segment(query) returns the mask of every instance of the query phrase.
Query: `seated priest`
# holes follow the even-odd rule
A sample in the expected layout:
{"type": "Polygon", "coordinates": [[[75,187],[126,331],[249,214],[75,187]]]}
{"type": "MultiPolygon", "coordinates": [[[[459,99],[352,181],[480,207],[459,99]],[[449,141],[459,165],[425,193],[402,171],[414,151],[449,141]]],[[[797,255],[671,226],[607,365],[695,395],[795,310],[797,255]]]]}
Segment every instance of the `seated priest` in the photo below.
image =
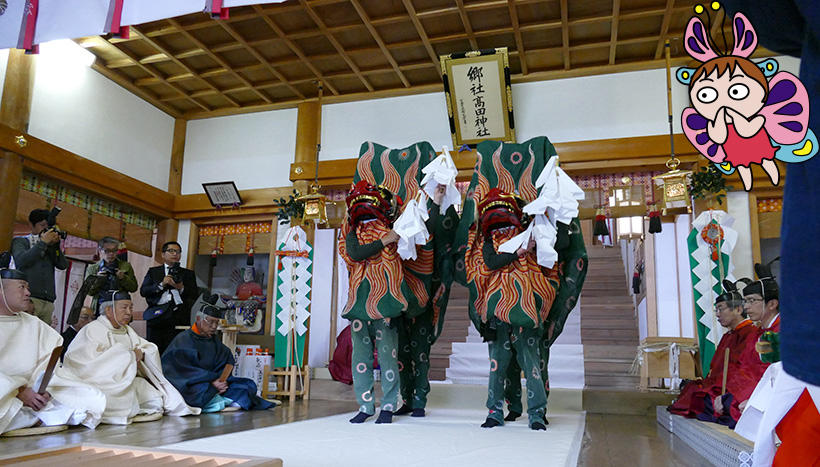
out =
{"type": "Polygon", "coordinates": [[[176,336],[162,355],[162,365],[165,376],[179,391],[189,405],[201,408],[204,413],[224,411],[228,406],[245,410],[263,410],[275,407],[274,403],[258,397],[256,384],[250,379],[230,376],[230,371],[235,363],[233,352],[217,338],[217,327],[226,310],[216,305],[218,297],[214,295],[198,302],[195,306],[197,310],[195,325],[176,336]]]}
{"type": "Polygon", "coordinates": [[[102,300],[99,307],[102,313],[98,318],[81,329],[65,356],[64,367],[82,380],[101,390],[105,394],[106,404],[102,422],[112,424],[128,424],[134,421],[145,421],[157,418],[163,414],[179,416],[199,413],[201,409],[189,407],[178,392],[163,376],[159,354],[156,345],[140,337],[129,325],[132,317],[133,306],[129,292],[111,291],[102,300]]]}
{"type": "Polygon", "coordinates": [[[734,283],[725,279],[723,284],[725,292],[716,298],[716,310],[718,322],[728,330],[721,339],[712,358],[708,375],[703,380],[691,381],[683,387],[679,397],[667,408],[670,412],[692,418],[719,423],[733,428],[740,416],[742,409],[768,365],[760,361],[755,348],[760,331],[745,314],[741,295],[737,288],[737,284],[752,282],[747,279],[742,279],[734,283]],[[724,362],[728,353],[728,365],[724,362]],[[722,385],[725,377],[725,387],[722,385]]]}
{"type": "Polygon", "coordinates": [[[62,334],[63,340],[63,348],[61,358],[62,361],[71,343],[81,329],[94,319],[94,313],[91,307],[83,307],[79,313],[77,322],[68,326],[62,334]]]}
{"type": "Polygon", "coordinates": [[[758,324],[764,333],[768,331],[779,334],[780,326],[779,301],[779,287],[773,275],[769,264],[766,265],[762,264],[755,264],[755,270],[758,280],[752,281],[742,289],[743,296],[744,310],[748,315],[751,320],[758,324]]]}
{"type": "Polygon", "coordinates": [[[53,352],[62,345],[62,338],[55,330],[31,314],[24,312],[31,301],[26,274],[18,270],[0,269],[0,352],[0,433],[37,426],[74,425],[82,424],[93,429],[100,421],[105,405],[105,397],[100,391],[85,384],[56,366],[59,355],[53,352]],[[43,379],[47,380],[46,387],[41,391],[43,379]]]}

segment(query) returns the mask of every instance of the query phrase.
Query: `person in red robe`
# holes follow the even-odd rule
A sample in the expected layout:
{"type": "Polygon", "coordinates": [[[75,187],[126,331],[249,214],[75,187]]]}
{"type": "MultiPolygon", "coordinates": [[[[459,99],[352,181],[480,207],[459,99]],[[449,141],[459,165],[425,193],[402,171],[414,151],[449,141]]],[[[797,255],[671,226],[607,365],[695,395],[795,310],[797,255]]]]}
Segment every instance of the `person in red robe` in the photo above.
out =
{"type": "MultiPolygon", "coordinates": [[[[741,413],[740,405],[750,397],[757,383],[768,365],[760,361],[755,346],[761,331],[747,318],[743,308],[743,300],[736,284],[729,281],[724,281],[725,292],[716,298],[717,318],[720,324],[729,330],[721,338],[711,362],[709,373],[704,379],[690,382],[684,386],[679,397],[667,409],[672,413],[718,423],[733,427],[741,413]],[[729,356],[725,392],[723,391],[724,357],[728,350],[729,356]]],[[[749,281],[742,278],[738,283],[749,281]]]]}

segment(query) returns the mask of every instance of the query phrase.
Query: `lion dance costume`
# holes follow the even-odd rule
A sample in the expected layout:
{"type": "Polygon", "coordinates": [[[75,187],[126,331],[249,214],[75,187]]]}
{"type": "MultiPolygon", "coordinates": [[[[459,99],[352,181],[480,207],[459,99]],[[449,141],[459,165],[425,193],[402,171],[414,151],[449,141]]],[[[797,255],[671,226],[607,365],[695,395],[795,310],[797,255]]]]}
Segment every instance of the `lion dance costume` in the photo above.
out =
{"type": "Polygon", "coordinates": [[[520,372],[522,368],[526,377],[529,426],[533,429],[545,429],[545,414],[549,384],[547,367],[550,346],[560,334],[569,313],[575,306],[586,274],[587,258],[578,218],[574,218],[569,224],[558,223],[555,245],[559,260],[549,269],[538,264],[535,251],[525,245],[516,253],[499,253],[500,246],[525,230],[530,220],[522,209],[524,205],[536,199],[540,193],[534,184],[550,158],[556,155],[555,149],[546,137],[538,137],[521,144],[507,144],[491,141],[479,143],[477,161],[456,235],[456,278],[468,288],[470,294],[469,311],[471,319],[485,340],[489,342],[490,366],[487,406],[489,413],[483,427],[503,426],[503,404],[506,397],[509,401],[510,411],[521,413],[520,372]]]}
{"type": "MultiPolygon", "coordinates": [[[[441,294],[434,305],[432,298],[436,288],[448,279],[434,274],[435,252],[435,234],[425,245],[417,247],[417,259],[401,260],[395,243],[384,245],[380,239],[391,231],[405,201],[417,197],[423,167],[437,156],[430,143],[419,143],[404,149],[393,150],[367,141],[362,145],[352,188],[347,198],[347,218],[341,229],[340,253],[347,265],[349,276],[348,300],[342,316],[351,320],[353,385],[360,411],[350,422],[361,423],[375,413],[373,382],[373,351],[377,351],[381,372],[383,398],[378,423],[390,423],[398,404],[400,388],[407,404],[415,392],[423,402],[429,389],[426,379],[429,362],[429,348],[440,330],[447,293],[441,294]],[[400,350],[403,346],[407,349],[399,363],[400,350]],[[399,332],[406,341],[399,343],[399,332]]],[[[429,232],[447,231],[439,225],[438,207],[430,210],[430,218],[427,224],[429,232]]]]}

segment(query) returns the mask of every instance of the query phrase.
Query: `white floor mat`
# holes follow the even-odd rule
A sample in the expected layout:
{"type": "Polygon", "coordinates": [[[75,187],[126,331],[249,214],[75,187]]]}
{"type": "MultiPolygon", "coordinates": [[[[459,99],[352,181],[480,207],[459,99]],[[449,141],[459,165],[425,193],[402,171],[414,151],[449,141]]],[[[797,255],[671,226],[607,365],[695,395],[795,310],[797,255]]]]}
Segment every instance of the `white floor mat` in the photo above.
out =
{"type": "Polygon", "coordinates": [[[360,426],[347,422],[356,412],[185,442],[162,447],[203,453],[234,454],[282,458],[285,467],[310,466],[472,466],[514,466],[531,465],[564,467],[576,465],[584,429],[584,411],[566,409],[550,411],[548,431],[535,432],[529,429],[525,416],[502,427],[484,429],[480,427],[487,413],[480,406],[466,410],[457,399],[455,391],[464,390],[466,398],[476,400],[471,389],[438,384],[432,391],[452,393],[436,400],[451,401],[450,406],[429,406],[426,418],[396,417],[391,425],[375,425],[375,416],[360,426]]]}

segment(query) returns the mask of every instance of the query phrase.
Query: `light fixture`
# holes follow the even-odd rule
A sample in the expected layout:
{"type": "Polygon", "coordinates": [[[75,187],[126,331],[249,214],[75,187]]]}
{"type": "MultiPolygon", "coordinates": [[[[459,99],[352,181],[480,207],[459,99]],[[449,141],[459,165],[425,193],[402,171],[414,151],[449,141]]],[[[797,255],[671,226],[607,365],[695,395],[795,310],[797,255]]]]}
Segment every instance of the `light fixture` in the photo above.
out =
{"type": "Polygon", "coordinates": [[[685,209],[686,212],[691,213],[691,199],[688,186],[692,171],[678,169],[681,161],[675,156],[672,109],[671,78],[670,40],[665,41],[665,52],[667,79],[667,89],[668,119],[670,135],[670,157],[665,164],[669,171],[663,174],[653,177],[654,183],[662,188],[663,198],[661,209],[665,216],[671,211],[677,211],[685,209]]]}
{"type": "MultiPolygon", "coordinates": [[[[319,132],[317,139],[315,163],[315,174],[313,183],[311,185],[310,193],[298,197],[297,201],[304,203],[303,217],[302,220],[303,224],[308,224],[312,222],[316,225],[326,225],[328,221],[326,207],[326,197],[320,193],[320,186],[318,182],[319,156],[321,148],[321,132],[319,132]]],[[[317,81],[318,93],[318,111],[321,116],[322,106],[323,87],[321,81],[317,81]]]]}

